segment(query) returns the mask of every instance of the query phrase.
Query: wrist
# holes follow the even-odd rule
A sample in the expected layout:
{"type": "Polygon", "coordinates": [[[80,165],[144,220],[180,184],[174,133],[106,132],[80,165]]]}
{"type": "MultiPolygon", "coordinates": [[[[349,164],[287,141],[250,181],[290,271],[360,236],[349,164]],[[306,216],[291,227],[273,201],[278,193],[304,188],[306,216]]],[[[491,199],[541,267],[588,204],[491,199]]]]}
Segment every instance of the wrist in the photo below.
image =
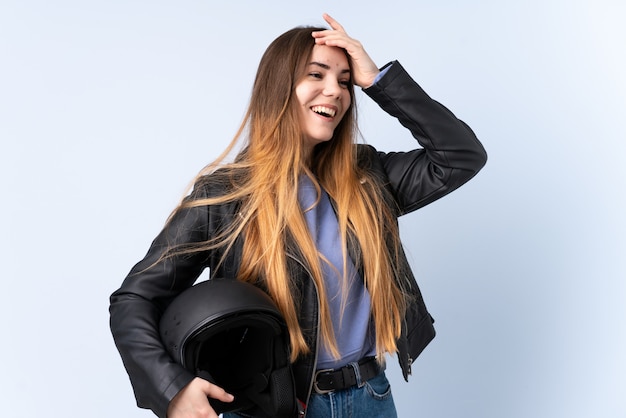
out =
{"type": "Polygon", "coordinates": [[[380,71],[376,69],[376,72],[372,72],[372,73],[367,75],[362,82],[358,84],[361,88],[365,89],[370,87],[376,83],[380,77],[380,71]]]}

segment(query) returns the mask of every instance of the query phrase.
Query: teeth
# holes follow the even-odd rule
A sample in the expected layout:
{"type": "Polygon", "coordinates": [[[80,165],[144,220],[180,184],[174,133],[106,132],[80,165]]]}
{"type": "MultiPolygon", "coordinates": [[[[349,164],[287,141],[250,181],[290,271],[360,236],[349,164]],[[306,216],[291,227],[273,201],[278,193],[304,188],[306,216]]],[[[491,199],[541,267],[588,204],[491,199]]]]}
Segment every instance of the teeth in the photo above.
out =
{"type": "Polygon", "coordinates": [[[334,117],[336,112],[335,110],[324,106],[314,106],[310,109],[316,113],[326,116],[334,117]]]}

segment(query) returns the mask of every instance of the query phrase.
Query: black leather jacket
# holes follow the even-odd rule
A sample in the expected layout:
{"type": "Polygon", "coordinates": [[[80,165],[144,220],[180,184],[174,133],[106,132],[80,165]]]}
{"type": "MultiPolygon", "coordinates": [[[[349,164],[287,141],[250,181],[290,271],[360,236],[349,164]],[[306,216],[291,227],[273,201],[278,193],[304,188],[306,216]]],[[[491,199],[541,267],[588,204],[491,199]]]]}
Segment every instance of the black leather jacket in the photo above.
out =
{"type": "MultiPolygon", "coordinates": [[[[187,209],[178,212],[153,242],[145,258],[133,268],[121,286],[110,298],[110,324],[114,339],[132,383],[138,406],[152,409],[159,417],[165,417],[169,401],[195,377],[172,360],[165,351],[159,336],[158,327],[160,316],[171,300],[192,284],[206,267],[211,268],[211,275],[222,277],[235,277],[241,248],[241,241],[227,255],[226,262],[217,268],[222,252],[216,251],[199,253],[189,256],[170,258],[153,268],[147,269],[171,244],[205,241],[239,212],[237,202],[220,205],[187,209]]],[[[398,216],[415,210],[449,193],[473,177],[486,162],[486,153],[470,128],[447,109],[429,97],[405,71],[398,62],[393,62],[386,74],[374,85],[364,90],[385,111],[396,118],[409,130],[422,147],[413,151],[384,153],[366,145],[358,145],[358,163],[373,175],[385,189],[398,216]]],[[[300,262],[298,253],[289,254],[290,271],[296,272],[301,289],[300,323],[312,353],[301,358],[294,364],[297,397],[306,403],[310,394],[317,353],[318,300],[315,285],[300,262]]],[[[403,332],[397,343],[399,361],[406,380],[411,371],[411,364],[435,335],[432,318],[427,311],[417,285],[404,256],[400,280],[410,283],[414,299],[407,312],[403,332]]],[[[197,197],[217,195],[223,190],[223,183],[209,179],[196,186],[191,196],[197,197]]],[[[351,253],[358,252],[358,248],[350,248],[351,253]]]]}

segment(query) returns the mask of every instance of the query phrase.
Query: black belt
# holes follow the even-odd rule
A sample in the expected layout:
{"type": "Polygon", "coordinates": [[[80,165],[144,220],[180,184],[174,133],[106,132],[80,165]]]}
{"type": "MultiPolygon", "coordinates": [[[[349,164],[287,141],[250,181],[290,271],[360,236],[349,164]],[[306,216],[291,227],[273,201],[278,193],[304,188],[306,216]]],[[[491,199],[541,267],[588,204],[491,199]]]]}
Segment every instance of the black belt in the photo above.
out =
{"type": "Polygon", "coordinates": [[[358,367],[361,383],[363,383],[381,373],[385,369],[377,362],[375,357],[367,357],[362,359],[355,365],[349,364],[339,369],[329,369],[319,370],[315,373],[314,378],[313,387],[316,393],[323,394],[352,387],[358,384],[356,372],[354,366],[358,367]]]}

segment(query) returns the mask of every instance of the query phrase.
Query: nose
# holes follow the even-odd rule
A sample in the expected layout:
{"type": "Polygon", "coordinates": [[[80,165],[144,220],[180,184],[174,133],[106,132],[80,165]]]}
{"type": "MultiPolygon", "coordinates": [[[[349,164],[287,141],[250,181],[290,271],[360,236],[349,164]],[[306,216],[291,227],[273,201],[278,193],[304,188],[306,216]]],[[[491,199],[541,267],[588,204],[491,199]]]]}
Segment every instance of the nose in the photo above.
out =
{"type": "Polygon", "coordinates": [[[339,98],[341,95],[342,87],[339,83],[339,80],[333,77],[326,77],[325,82],[323,94],[327,96],[339,98]]]}

